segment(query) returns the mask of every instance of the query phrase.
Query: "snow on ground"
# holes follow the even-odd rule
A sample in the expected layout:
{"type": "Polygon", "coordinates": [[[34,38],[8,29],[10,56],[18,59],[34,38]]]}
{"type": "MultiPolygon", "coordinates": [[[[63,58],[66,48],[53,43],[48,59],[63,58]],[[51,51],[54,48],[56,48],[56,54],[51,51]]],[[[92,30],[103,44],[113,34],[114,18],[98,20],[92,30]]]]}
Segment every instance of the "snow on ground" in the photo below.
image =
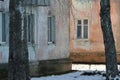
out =
{"type": "Polygon", "coordinates": [[[78,71],[69,73],[60,75],[53,75],[45,77],[32,78],[31,80],[105,80],[105,76],[104,78],[103,76],[99,74],[93,75],[88,75],[90,76],[86,75],[80,75],[85,71],[90,71],[88,72],[97,71],[105,71],[105,65],[93,65],[79,64],[73,64],[72,66],[72,70],[80,70],[78,71]]]}
{"type": "Polygon", "coordinates": [[[91,64],[87,65],[89,64],[72,64],[72,70],[88,70],[95,71],[93,70],[101,71],[105,71],[105,65],[101,64],[93,64],[95,65],[91,64]]]}
{"type": "Polygon", "coordinates": [[[102,75],[86,76],[82,76],[81,73],[83,72],[76,71],[78,72],[74,72],[62,75],[55,75],[57,76],[54,75],[46,77],[37,78],[33,78],[30,80],[105,80],[104,76],[103,78],[102,75]]]}
{"type": "MultiPolygon", "coordinates": [[[[99,64],[94,65],[82,64],[72,64],[72,70],[78,70],[78,71],[65,74],[59,75],[53,75],[45,77],[32,78],[31,80],[105,80],[105,77],[101,74],[103,72],[104,74],[105,70],[105,65],[99,64]],[[82,75],[83,73],[88,72],[92,73],[93,72],[97,72],[95,71],[101,72],[100,74],[90,75],[82,75]]],[[[118,65],[119,71],[120,69],[120,65],[118,65]]]]}

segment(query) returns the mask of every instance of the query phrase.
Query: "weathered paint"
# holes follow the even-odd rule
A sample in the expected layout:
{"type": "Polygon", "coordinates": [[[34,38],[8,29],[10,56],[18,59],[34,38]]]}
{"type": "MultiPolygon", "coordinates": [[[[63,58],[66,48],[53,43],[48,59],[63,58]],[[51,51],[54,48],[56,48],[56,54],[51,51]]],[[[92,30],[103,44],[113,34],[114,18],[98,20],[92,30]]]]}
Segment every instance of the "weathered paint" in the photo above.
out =
{"type": "MultiPolygon", "coordinates": [[[[69,1],[67,0],[51,0],[51,5],[49,6],[27,6],[26,11],[27,13],[31,13],[32,10],[32,12],[35,16],[35,28],[34,26],[35,37],[34,35],[35,43],[32,45],[28,45],[29,53],[29,57],[30,61],[39,60],[45,60],[58,59],[69,58],[69,15],[70,17],[69,9],[70,11],[69,6],[69,1]],[[56,17],[56,42],[55,46],[54,44],[48,44],[47,33],[48,22],[47,18],[49,14],[49,12],[56,17]]],[[[0,63],[6,63],[8,60],[9,50],[8,52],[9,46],[8,48],[8,43],[5,44],[0,46],[0,63]]],[[[5,5],[4,3],[4,8],[8,7],[7,8],[6,10],[5,10],[1,8],[0,9],[1,10],[6,11],[7,9],[7,13],[9,11],[8,6],[9,2],[6,2],[6,0],[3,2],[0,2],[0,7],[2,7],[2,4],[5,2],[7,3],[5,5]]],[[[10,0],[7,0],[8,1],[10,0]]]]}
{"type": "Polygon", "coordinates": [[[51,2],[51,6],[49,7],[38,7],[35,9],[39,12],[34,13],[37,15],[38,19],[36,21],[36,25],[37,31],[36,29],[36,34],[38,34],[37,38],[36,43],[37,44],[36,51],[36,58],[41,60],[53,59],[68,58],[69,56],[69,1],[65,0],[52,0],[51,2]],[[48,28],[47,18],[50,11],[52,16],[53,14],[56,18],[56,42],[55,46],[54,44],[48,44],[47,33],[47,26],[48,28]]]}
{"type": "MultiPolygon", "coordinates": [[[[71,0],[72,2],[71,1],[70,22],[70,46],[71,58],[76,62],[84,62],[97,63],[101,63],[105,62],[104,50],[103,37],[101,28],[100,19],[100,0],[71,0]],[[89,36],[88,40],[83,40],[77,39],[76,35],[77,33],[77,20],[79,20],[80,19],[88,19],[89,21],[89,36]],[[80,5],[81,4],[83,5],[80,5]]],[[[120,30],[120,9],[119,11],[120,4],[120,0],[111,0],[111,13],[112,25],[115,41],[117,51],[119,58],[120,49],[120,42],[119,44],[120,36],[119,32],[120,30]]],[[[118,57],[118,59],[119,63],[120,61],[118,57]]]]}

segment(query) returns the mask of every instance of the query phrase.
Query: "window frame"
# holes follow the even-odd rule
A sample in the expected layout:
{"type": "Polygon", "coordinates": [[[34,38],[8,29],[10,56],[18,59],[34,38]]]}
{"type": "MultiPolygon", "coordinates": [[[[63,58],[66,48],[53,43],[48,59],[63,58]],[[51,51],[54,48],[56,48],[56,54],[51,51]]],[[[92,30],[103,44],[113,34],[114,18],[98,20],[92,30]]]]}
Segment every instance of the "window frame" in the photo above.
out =
{"type": "Polygon", "coordinates": [[[27,24],[26,25],[27,25],[27,34],[26,35],[27,35],[27,43],[30,45],[35,43],[35,39],[34,36],[35,36],[35,31],[34,31],[34,28],[35,28],[35,19],[34,18],[35,18],[35,15],[33,14],[28,13],[26,14],[26,21],[27,21],[27,24]],[[29,28],[30,32],[28,31],[28,28],[29,28]],[[29,40],[28,40],[28,37],[29,37],[29,40]],[[33,22],[31,23],[31,22],[33,22]],[[29,27],[28,26],[29,25],[29,27]],[[31,21],[32,20],[32,21],[31,21]],[[30,34],[29,33],[30,33],[30,34]]]}
{"type": "Polygon", "coordinates": [[[87,18],[83,19],[78,19],[76,22],[76,27],[77,25],[76,30],[77,28],[76,33],[76,39],[83,40],[88,40],[89,38],[89,19],[85,19],[87,18]],[[81,21],[81,37],[82,38],[78,37],[78,25],[79,27],[78,21],[81,21]],[[83,37],[85,36],[84,30],[85,32],[84,27],[87,26],[87,30],[88,28],[87,33],[87,38],[83,37]],[[87,20],[87,25],[85,25],[84,24],[84,20],[87,20]]]}
{"type": "MultiPolygon", "coordinates": [[[[1,15],[1,22],[2,24],[1,24],[1,28],[0,29],[1,29],[1,35],[0,35],[1,38],[0,38],[0,45],[5,45],[9,41],[7,39],[8,39],[7,37],[8,37],[9,34],[7,35],[7,32],[8,31],[7,28],[9,28],[7,27],[8,24],[7,24],[7,20],[6,20],[6,13],[5,12],[0,12],[1,15]],[[3,26],[4,26],[4,31],[3,31],[3,26]],[[5,35],[4,40],[3,37],[5,35]],[[3,18],[4,18],[4,19],[3,18]],[[4,21],[3,21],[4,20],[4,21]],[[4,32],[4,33],[3,33],[4,32]]],[[[7,17],[8,17],[8,16],[7,17]]]]}
{"type": "Polygon", "coordinates": [[[48,28],[47,33],[48,33],[47,37],[48,45],[53,44],[55,45],[56,43],[56,19],[54,15],[49,15],[48,18],[48,25],[47,30],[48,28]],[[50,21],[49,22],[49,20],[50,20],[50,21]]]}

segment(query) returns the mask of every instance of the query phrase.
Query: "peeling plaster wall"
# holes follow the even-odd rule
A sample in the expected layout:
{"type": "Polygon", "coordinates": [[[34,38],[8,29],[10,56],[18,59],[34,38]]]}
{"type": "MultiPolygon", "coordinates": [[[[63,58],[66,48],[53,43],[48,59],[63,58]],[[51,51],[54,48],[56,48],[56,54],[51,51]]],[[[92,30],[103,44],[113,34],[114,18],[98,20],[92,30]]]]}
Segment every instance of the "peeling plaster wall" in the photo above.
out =
{"type": "MultiPolygon", "coordinates": [[[[70,18],[70,47],[71,57],[74,61],[87,62],[105,62],[104,49],[103,36],[101,28],[100,19],[100,0],[70,0],[72,1],[71,5],[70,18]],[[88,40],[81,40],[76,38],[77,30],[77,20],[79,20],[80,19],[88,19],[89,21],[89,36],[88,40]]],[[[120,38],[120,9],[119,11],[120,4],[120,0],[110,0],[111,2],[111,14],[112,26],[115,42],[116,47],[117,51],[117,55],[118,54],[120,53],[120,42],[119,44],[120,38]]],[[[119,58],[119,55],[118,56],[119,58]]],[[[120,60],[119,61],[120,63],[120,60]]]]}
{"type": "MultiPolygon", "coordinates": [[[[26,9],[26,12],[29,13],[30,13],[32,9],[32,12],[35,16],[35,28],[34,26],[35,37],[34,35],[35,43],[32,45],[28,45],[29,55],[29,60],[32,61],[41,60],[45,60],[60,59],[69,58],[69,53],[70,55],[69,48],[69,25],[70,8],[69,10],[70,6],[69,0],[49,0],[51,1],[51,5],[49,6],[36,6],[30,7],[29,5],[26,9]],[[48,23],[47,21],[49,12],[56,17],[56,44],[54,45],[48,45],[47,32],[48,23]]],[[[5,45],[1,45],[0,48],[0,63],[4,63],[8,62],[9,49],[8,44],[7,42],[5,45]]],[[[4,2],[0,2],[0,10],[5,11],[9,11],[9,0],[4,0],[4,2]]]]}

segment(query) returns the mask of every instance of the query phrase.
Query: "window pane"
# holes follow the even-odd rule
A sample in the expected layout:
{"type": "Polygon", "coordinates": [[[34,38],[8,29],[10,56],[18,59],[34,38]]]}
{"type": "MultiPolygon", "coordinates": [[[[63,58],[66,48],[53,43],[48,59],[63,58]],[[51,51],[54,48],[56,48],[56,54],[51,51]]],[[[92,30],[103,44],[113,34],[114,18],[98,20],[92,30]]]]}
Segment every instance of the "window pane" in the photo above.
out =
{"type": "Polygon", "coordinates": [[[28,24],[28,27],[27,25],[28,29],[28,35],[27,39],[28,37],[28,42],[31,42],[30,37],[31,33],[29,32],[31,32],[30,27],[31,26],[30,19],[30,15],[28,15],[28,22],[27,20],[28,24]]]}
{"type": "Polygon", "coordinates": [[[30,19],[31,25],[31,43],[34,43],[34,23],[35,19],[34,18],[34,14],[31,14],[31,21],[30,19]]]}
{"type": "Polygon", "coordinates": [[[51,43],[52,41],[52,20],[50,16],[50,27],[49,25],[50,29],[50,33],[49,31],[50,35],[49,33],[50,37],[49,35],[50,41],[51,43]]]}
{"type": "Polygon", "coordinates": [[[49,6],[50,4],[50,0],[37,0],[37,5],[44,6],[49,6]]]}
{"type": "Polygon", "coordinates": [[[88,20],[86,18],[84,21],[84,25],[88,25],[88,20]]]}
{"type": "Polygon", "coordinates": [[[88,26],[84,26],[84,39],[88,39],[88,26]]]}
{"type": "Polygon", "coordinates": [[[78,24],[81,24],[81,20],[78,20],[78,24]]]}
{"type": "Polygon", "coordinates": [[[88,37],[88,20],[86,19],[83,21],[84,26],[83,30],[84,29],[83,33],[84,35],[83,34],[84,39],[87,39],[88,37]]]}
{"type": "Polygon", "coordinates": [[[52,42],[55,43],[55,33],[56,35],[55,30],[56,32],[55,23],[55,16],[52,16],[52,42]]]}
{"type": "Polygon", "coordinates": [[[52,37],[51,28],[51,17],[48,17],[48,42],[51,42],[52,41],[52,37]]]}
{"type": "Polygon", "coordinates": [[[81,26],[77,26],[77,38],[81,38],[80,39],[82,38],[82,27],[81,26]]]}
{"type": "Polygon", "coordinates": [[[81,40],[82,36],[82,31],[81,20],[78,20],[77,29],[77,38],[80,38],[81,40]]]}
{"type": "Polygon", "coordinates": [[[55,43],[55,30],[56,32],[55,23],[55,16],[52,16],[48,17],[48,42],[55,43]]]}
{"type": "Polygon", "coordinates": [[[5,13],[2,13],[2,42],[6,42],[6,34],[5,21],[5,13]]]}

